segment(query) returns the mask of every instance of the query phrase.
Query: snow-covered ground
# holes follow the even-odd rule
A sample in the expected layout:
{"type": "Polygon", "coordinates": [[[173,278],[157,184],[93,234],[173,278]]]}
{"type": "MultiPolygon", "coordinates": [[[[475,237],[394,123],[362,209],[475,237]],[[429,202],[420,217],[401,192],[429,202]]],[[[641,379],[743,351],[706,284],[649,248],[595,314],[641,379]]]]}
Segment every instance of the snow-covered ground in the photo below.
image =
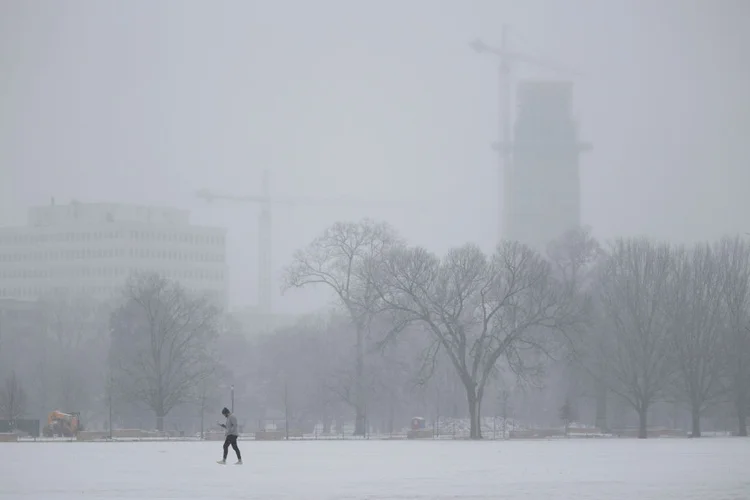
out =
{"type": "Polygon", "coordinates": [[[459,441],[347,441],[241,442],[245,466],[220,466],[215,463],[221,452],[221,442],[36,443],[0,443],[0,499],[60,500],[65,499],[264,499],[415,499],[634,500],[696,499],[707,500],[747,500],[750,496],[750,441],[746,439],[714,438],[709,439],[504,441],[471,442],[459,441]]]}

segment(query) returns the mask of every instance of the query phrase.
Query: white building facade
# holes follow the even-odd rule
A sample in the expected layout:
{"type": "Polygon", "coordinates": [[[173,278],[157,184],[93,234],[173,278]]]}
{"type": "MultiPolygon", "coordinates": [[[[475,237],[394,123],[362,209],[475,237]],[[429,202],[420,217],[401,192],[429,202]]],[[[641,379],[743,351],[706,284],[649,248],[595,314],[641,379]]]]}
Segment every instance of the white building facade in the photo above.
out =
{"type": "Polygon", "coordinates": [[[226,231],[221,228],[190,225],[188,211],[175,209],[115,204],[88,204],[73,202],[68,205],[52,205],[30,208],[28,216],[28,226],[0,228],[0,298],[32,300],[51,292],[72,292],[104,296],[117,293],[132,272],[155,272],[179,282],[190,291],[210,294],[222,307],[227,305],[226,231]]]}

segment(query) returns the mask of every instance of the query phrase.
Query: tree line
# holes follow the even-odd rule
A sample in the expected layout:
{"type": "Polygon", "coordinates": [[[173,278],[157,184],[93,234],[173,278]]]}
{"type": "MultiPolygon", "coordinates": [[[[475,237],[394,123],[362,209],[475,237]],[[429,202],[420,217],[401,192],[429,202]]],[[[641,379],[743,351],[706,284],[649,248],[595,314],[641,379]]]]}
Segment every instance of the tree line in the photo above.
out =
{"type": "Polygon", "coordinates": [[[22,317],[0,316],[0,418],[42,417],[53,409],[84,412],[90,420],[105,421],[106,409],[115,400],[115,417],[125,425],[152,419],[157,429],[165,430],[165,419],[182,425],[212,413],[226,404],[231,386],[241,413],[258,422],[280,420],[301,430],[321,423],[323,432],[352,421],[354,435],[363,435],[370,429],[393,433],[415,414],[438,414],[469,418],[469,437],[481,439],[483,413],[507,411],[511,394],[552,388],[554,402],[565,425],[575,418],[575,406],[557,378],[574,379],[594,398],[598,425],[605,427],[608,400],[628,405],[638,416],[639,437],[647,437],[649,414],[662,401],[689,409],[693,436],[700,436],[702,416],[718,405],[732,406],[738,435],[748,435],[745,423],[750,407],[750,244],[740,237],[689,246],[672,245],[643,238],[621,238],[602,246],[584,228],[568,231],[541,253],[518,242],[501,242],[489,253],[470,243],[438,256],[424,248],[408,244],[389,224],[366,221],[334,224],[294,256],[284,275],[283,290],[314,286],[326,287],[337,300],[334,310],[301,318],[297,323],[263,335],[247,336],[237,321],[202,296],[189,293],[178,283],[156,274],[133,275],[116,298],[109,300],[59,294],[41,298],[22,317]]]}
{"type": "MultiPolygon", "coordinates": [[[[321,284],[334,291],[356,331],[356,376],[364,381],[362,338],[376,323],[385,342],[421,331],[429,338],[430,347],[420,361],[431,366],[439,359],[450,366],[463,387],[472,438],[481,438],[481,409],[489,383],[511,372],[520,382],[538,382],[553,360],[568,359],[585,372],[600,394],[610,391],[623,399],[639,415],[638,437],[647,438],[648,412],[657,401],[670,401],[688,406],[692,419],[692,436],[699,437],[701,416],[715,404],[728,401],[735,409],[738,435],[747,436],[746,420],[750,404],[750,243],[739,237],[688,246],[662,243],[643,238],[620,238],[603,247],[583,228],[572,230],[550,244],[544,255],[518,242],[501,242],[490,255],[470,244],[455,248],[440,258],[422,247],[407,245],[388,225],[368,222],[335,224],[296,256],[286,275],[287,288],[321,284]]],[[[363,391],[355,380],[355,405],[358,423],[364,413],[363,391]]]]}

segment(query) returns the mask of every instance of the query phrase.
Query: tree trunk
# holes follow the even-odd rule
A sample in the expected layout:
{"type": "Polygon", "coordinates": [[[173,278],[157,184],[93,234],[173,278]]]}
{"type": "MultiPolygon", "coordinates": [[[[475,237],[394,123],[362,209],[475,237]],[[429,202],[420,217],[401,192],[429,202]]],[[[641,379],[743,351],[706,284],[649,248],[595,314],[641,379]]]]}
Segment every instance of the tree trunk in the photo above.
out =
{"type": "Polygon", "coordinates": [[[365,417],[364,373],[364,328],[359,326],[357,328],[356,357],[355,395],[356,418],[354,436],[365,436],[365,417]]]}
{"type": "Polygon", "coordinates": [[[638,409],[639,421],[639,426],[638,439],[645,439],[648,437],[647,432],[647,415],[648,407],[644,406],[638,409]]]}
{"type": "MultiPolygon", "coordinates": [[[[747,403],[744,394],[740,394],[738,398],[737,397],[736,407],[738,419],[738,435],[744,437],[748,437],[747,424],[746,422],[747,418],[747,403]]],[[[744,386],[741,390],[745,390],[744,386]]]]}
{"type": "Polygon", "coordinates": [[[691,410],[692,424],[692,430],[691,437],[695,438],[701,436],[700,423],[700,414],[699,407],[694,403],[691,410]]]}
{"type": "Polygon", "coordinates": [[[467,388],[467,399],[469,407],[470,421],[470,439],[475,439],[477,440],[482,439],[481,432],[481,411],[479,398],[473,389],[467,388]]]}
{"type": "Polygon", "coordinates": [[[607,393],[605,385],[601,382],[597,380],[596,385],[596,409],[595,424],[598,429],[603,432],[608,432],[607,417],[607,393]]]}
{"type": "Polygon", "coordinates": [[[325,411],[322,419],[323,427],[323,434],[330,434],[331,432],[331,421],[332,419],[328,416],[327,411],[325,411]]]}
{"type": "Polygon", "coordinates": [[[156,422],[156,427],[157,431],[163,431],[164,429],[164,416],[162,415],[157,415],[156,422]]]}
{"type": "Polygon", "coordinates": [[[387,427],[389,435],[392,435],[394,431],[394,406],[392,402],[391,403],[389,407],[388,422],[388,427],[387,427]]]}
{"type": "Polygon", "coordinates": [[[201,408],[200,423],[200,428],[201,426],[200,433],[200,439],[204,441],[204,430],[205,426],[204,423],[205,405],[202,404],[201,408]]]}

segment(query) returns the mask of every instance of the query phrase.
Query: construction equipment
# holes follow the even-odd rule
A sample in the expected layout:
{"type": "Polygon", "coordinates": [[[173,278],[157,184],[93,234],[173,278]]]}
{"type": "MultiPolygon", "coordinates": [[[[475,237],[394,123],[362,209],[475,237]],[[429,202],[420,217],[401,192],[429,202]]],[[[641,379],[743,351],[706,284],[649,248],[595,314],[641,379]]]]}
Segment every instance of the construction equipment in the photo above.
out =
{"type": "Polygon", "coordinates": [[[500,215],[499,230],[499,238],[502,239],[504,231],[508,226],[508,218],[510,213],[512,190],[512,143],[511,138],[512,116],[512,98],[511,63],[524,63],[548,69],[558,73],[566,73],[570,75],[580,75],[580,73],[554,62],[541,58],[511,50],[509,40],[509,29],[508,25],[502,25],[501,44],[500,48],[491,47],[479,39],[469,43],[470,47],[478,53],[488,53],[499,57],[500,97],[499,101],[500,131],[500,140],[492,144],[493,149],[499,152],[500,166],[500,181],[503,185],[502,194],[499,198],[499,211],[500,215]]]}
{"type": "Polygon", "coordinates": [[[194,195],[209,202],[219,199],[223,200],[250,203],[259,203],[262,207],[259,215],[258,262],[258,304],[260,312],[264,314],[272,314],[272,267],[271,204],[278,204],[292,206],[386,206],[401,205],[401,203],[387,202],[373,202],[351,199],[324,199],[304,197],[271,197],[270,190],[270,174],[268,170],[264,170],[262,174],[261,194],[241,196],[216,194],[206,189],[199,190],[194,195]]]}
{"type": "Polygon", "coordinates": [[[80,412],[65,413],[58,410],[53,410],[48,416],[47,424],[43,430],[44,437],[75,437],[78,431],[84,430],[80,420],[80,412]]]}

